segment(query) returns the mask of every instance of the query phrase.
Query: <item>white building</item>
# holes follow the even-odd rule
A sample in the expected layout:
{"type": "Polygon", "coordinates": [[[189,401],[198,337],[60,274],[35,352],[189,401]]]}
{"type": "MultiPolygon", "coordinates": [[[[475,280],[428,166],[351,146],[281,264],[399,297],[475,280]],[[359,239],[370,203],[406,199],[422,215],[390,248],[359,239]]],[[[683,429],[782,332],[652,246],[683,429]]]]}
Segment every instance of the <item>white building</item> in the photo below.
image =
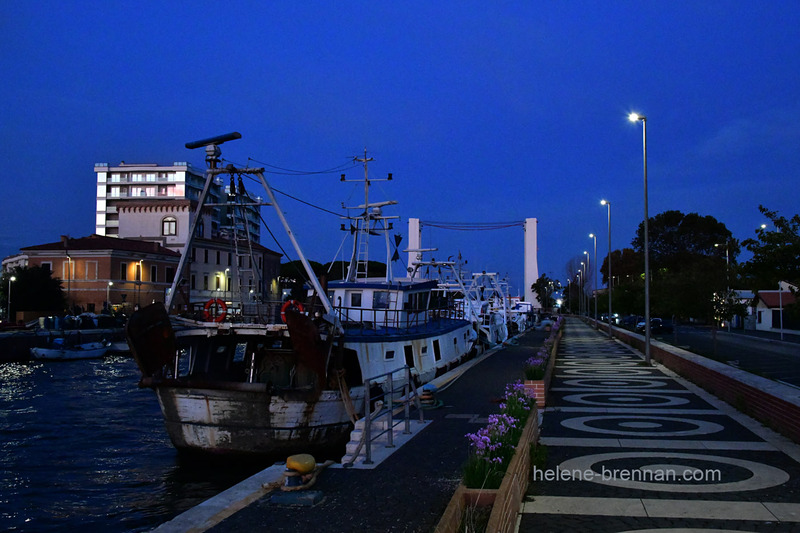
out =
{"type": "Polygon", "coordinates": [[[783,331],[791,333],[800,333],[800,325],[784,312],[785,307],[796,303],[796,298],[793,291],[797,291],[797,287],[782,281],[779,285],[781,290],[761,290],[757,291],[755,303],[756,329],[764,331],[783,331]]]}
{"type": "MultiPolygon", "coordinates": [[[[240,176],[217,176],[211,184],[204,209],[197,224],[191,262],[182,276],[189,290],[179,304],[182,311],[195,310],[209,300],[221,298],[234,310],[240,304],[279,299],[278,282],[280,255],[260,245],[261,222],[260,211],[261,198],[249,196],[240,176]]],[[[154,163],[132,164],[123,162],[116,166],[96,162],[96,234],[100,235],[156,242],[179,253],[184,249],[194,220],[197,204],[205,185],[205,172],[185,162],[176,162],[171,165],[159,165],[154,163]]]]}

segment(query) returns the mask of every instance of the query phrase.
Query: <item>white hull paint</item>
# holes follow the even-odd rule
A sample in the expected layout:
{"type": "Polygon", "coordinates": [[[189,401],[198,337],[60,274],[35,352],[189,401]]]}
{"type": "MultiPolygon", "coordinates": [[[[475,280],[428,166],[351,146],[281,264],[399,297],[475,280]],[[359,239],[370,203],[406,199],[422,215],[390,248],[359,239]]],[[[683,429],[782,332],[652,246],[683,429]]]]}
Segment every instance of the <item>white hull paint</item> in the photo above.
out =
{"type": "MultiPolygon", "coordinates": [[[[338,391],[324,390],[318,400],[311,402],[300,399],[290,399],[266,392],[193,388],[157,387],[156,391],[169,435],[176,448],[216,453],[297,453],[305,448],[318,449],[343,441],[353,428],[338,391]]],[[[351,396],[358,411],[363,413],[363,387],[351,389],[351,396]]]]}
{"type": "Polygon", "coordinates": [[[35,360],[64,361],[69,360],[94,359],[103,357],[109,352],[109,346],[99,342],[93,342],[69,348],[42,348],[34,347],[30,349],[31,357],[35,360]]]}

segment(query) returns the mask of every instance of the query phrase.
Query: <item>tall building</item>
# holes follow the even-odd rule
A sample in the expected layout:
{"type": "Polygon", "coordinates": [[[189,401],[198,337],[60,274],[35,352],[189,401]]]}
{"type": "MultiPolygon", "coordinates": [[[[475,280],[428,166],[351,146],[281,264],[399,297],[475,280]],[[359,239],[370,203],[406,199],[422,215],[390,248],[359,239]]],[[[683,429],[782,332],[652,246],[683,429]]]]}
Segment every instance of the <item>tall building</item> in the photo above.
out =
{"type": "MultiPolygon", "coordinates": [[[[261,198],[249,194],[240,176],[221,175],[214,178],[209,188],[206,204],[197,222],[194,243],[188,268],[181,276],[184,282],[180,287],[179,311],[195,311],[211,300],[222,299],[234,313],[239,306],[280,298],[277,283],[281,255],[260,245],[261,222],[260,211],[261,198]]],[[[156,242],[177,252],[182,252],[189,237],[198,202],[206,182],[205,172],[185,162],[175,162],[171,165],[121,163],[116,166],[98,162],[94,167],[97,178],[96,231],[98,235],[156,242]]]]}

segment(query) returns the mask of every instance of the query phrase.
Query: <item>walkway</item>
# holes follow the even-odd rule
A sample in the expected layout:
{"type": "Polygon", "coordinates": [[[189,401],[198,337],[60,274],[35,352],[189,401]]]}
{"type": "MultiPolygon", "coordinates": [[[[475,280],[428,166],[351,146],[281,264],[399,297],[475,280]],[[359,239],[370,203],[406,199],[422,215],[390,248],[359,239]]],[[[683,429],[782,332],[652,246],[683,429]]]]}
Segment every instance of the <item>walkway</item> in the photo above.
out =
{"type": "Polygon", "coordinates": [[[540,442],[548,447],[548,458],[544,467],[534,469],[534,480],[524,501],[519,527],[521,533],[589,531],[597,532],[706,531],[740,530],[781,532],[800,531],[800,448],[665,369],[646,366],[639,353],[599,333],[575,319],[570,319],[560,349],[548,408],[545,412],[540,442]]]}
{"type": "Polygon", "coordinates": [[[487,423],[488,415],[499,412],[498,402],[507,384],[523,378],[523,361],[531,356],[547,337],[545,332],[529,331],[516,340],[517,344],[500,349],[471,368],[436,397],[444,403],[440,409],[425,411],[426,427],[373,469],[354,469],[328,468],[321,475],[313,489],[322,492],[322,501],[313,506],[295,507],[275,502],[267,495],[248,505],[209,530],[213,533],[240,533],[246,531],[313,531],[317,533],[369,532],[428,533],[434,529],[461,479],[461,468],[467,457],[468,448],[467,433],[474,432],[487,423]]]}

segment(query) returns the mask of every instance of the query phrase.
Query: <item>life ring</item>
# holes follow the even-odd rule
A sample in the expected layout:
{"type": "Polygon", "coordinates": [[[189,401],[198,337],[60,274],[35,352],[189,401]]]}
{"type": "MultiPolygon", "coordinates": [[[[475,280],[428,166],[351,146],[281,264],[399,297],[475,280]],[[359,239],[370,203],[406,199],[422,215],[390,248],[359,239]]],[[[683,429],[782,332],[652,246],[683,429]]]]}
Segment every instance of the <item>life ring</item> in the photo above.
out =
{"type": "Polygon", "coordinates": [[[212,306],[217,306],[221,309],[221,313],[220,313],[215,317],[213,319],[214,322],[222,322],[226,318],[227,314],[227,306],[223,300],[219,299],[211,299],[207,301],[204,307],[203,316],[205,320],[209,320],[212,316],[209,311],[212,306]]]}
{"type": "Polygon", "coordinates": [[[302,304],[295,300],[288,300],[281,306],[281,320],[286,324],[286,317],[285,315],[287,310],[291,308],[300,313],[304,313],[304,308],[302,304]]]}

